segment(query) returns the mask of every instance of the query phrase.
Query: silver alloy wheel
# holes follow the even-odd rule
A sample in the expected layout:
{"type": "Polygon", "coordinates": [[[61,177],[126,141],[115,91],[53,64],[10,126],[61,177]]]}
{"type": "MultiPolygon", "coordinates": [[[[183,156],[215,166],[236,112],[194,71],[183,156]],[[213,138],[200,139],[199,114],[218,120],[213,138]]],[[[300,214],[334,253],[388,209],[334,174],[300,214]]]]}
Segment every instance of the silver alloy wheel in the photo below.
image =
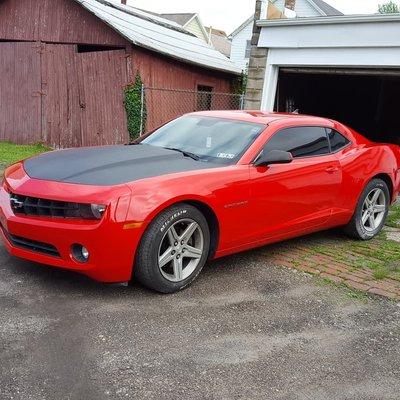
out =
{"type": "Polygon", "coordinates": [[[158,264],[160,271],[164,278],[172,282],[180,282],[188,278],[194,272],[198,265],[202,256],[204,247],[204,239],[202,229],[198,223],[191,219],[183,219],[176,222],[168,229],[163,238],[159,247],[158,258],[158,264]]]}
{"type": "Polygon", "coordinates": [[[367,195],[362,208],[361,217],[361,222],[365,230],[369,232],[375,231],[381,224],[384,218],[386,211],[386,199],[383,190],[379,188],[375,188],[367,195]]]}

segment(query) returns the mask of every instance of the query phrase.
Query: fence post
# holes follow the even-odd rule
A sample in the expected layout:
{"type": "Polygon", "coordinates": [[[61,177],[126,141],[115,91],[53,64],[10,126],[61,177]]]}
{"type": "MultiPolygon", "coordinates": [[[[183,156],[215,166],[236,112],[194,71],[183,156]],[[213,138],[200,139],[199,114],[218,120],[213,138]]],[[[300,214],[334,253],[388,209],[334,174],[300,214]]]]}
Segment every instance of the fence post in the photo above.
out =
{"type": "Polygon", "coordinates": [[[243,92],[240,97],[240,110],[243,110],[244,109],[244,105],[245,95],[243,92]]]}
{"type": "Polygon", "coordinates": [[[142,82],[141,89],[141,104],[140,119],[141,117],[140,124],[140,136],[144,135],[143,134],[144,124],[144,101],[145,87],[143,83],[142,82]]]}

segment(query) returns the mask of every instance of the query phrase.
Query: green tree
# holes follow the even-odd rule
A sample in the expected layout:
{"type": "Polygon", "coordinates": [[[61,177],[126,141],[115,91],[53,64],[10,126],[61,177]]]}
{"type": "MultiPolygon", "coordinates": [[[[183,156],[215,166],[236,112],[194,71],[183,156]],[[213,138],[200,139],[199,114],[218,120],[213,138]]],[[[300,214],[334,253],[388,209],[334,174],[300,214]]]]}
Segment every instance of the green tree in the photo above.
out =
{"type": "Polygon", "coordinates": [[[128,85],[125,89],[125,107],[127,115],[128,130],[131,141],[137,138],[141,134],[145,132],[147,112],[146,107],[146,101],[143,90],[143,82],[139,73],[137,73],[135,77],[135,81],[131,84],[128,85]]]}
{"type": "Polygon", "coordinates": [[[379,5],[379,6],[378,10],[380,14],[387,14],[396,13],[400,13],[400,6],[392,1],[389,2],[384,4],[379,5]]]}

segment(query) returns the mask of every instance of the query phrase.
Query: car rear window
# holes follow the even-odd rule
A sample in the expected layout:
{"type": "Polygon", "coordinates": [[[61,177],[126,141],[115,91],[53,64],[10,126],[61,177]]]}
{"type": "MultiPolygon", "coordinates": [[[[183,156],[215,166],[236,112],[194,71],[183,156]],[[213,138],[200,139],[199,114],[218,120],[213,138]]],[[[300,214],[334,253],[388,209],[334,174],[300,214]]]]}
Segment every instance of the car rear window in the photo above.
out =
{"type": "Polygon", "coordinates": [[[331,147],[331,151],[334,152],[338,151],[343,148],[347,146],[350,142],[350,141],[334,129],[326,128],[326,129],[329,139],[331,147]]]}
{"type": "Polygon", "coordinates": [[[277,132],[267,143],[264,149],[267,152],[273,150],[281,150],[289,152],[296,158],[306,157],[329,154],[330,152],[329,144],[327,136],[327,133],[323,127],[294,127],[292,128],[287,128],[277,132]]]}

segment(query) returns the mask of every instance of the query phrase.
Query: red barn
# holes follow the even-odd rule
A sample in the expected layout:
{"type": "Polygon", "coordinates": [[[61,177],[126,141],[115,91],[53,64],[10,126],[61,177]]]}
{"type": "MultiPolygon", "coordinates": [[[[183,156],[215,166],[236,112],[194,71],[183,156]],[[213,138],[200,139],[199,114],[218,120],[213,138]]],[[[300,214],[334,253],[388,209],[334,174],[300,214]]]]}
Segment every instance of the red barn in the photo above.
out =
{"type": "Polygon", "coordinates": [[[64,147],[126,142],[128,138],[124,101],[124,89],[128,83],[133,81],[135,74],[139,72],[146,86],[193,91],[205,87],[216,92],[231,92],[233,83],[240,72],[229,59],[176,24],[134,8],[104,0],[0,0],[0,140],[8,140],[19,143],[43,142],[54,147],[64,147]]]}

